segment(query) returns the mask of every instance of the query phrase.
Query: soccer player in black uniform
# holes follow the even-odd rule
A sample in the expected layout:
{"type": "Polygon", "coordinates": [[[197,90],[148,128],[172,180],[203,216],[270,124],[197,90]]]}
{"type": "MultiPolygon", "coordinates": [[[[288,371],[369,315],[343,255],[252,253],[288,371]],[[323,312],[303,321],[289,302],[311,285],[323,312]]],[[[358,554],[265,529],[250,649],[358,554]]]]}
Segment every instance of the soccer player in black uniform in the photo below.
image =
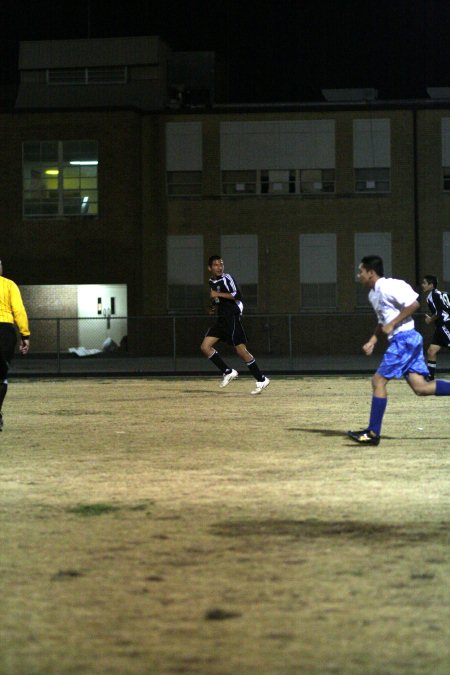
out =
{"type": "Polygon", "coordinates": [[[3,277],[3,270],[1,260],[0,263],[0,432],[3,428],[2,405],[6,396],[8,385],[8,381],[7,377],[10,363],[13,357],[17,339],[14,323],[16,324],[20,332],[20,350],[22,354],[26,354],[29,349],[30,334],[27,316],[19,289],[15,283],[11,280],[3,277]]]}
{"type": "Polygon", "coordinates": [[[432,275],[425,275],[422,281],[421,286],[423,291],[428,294],[426,299],[430,313],[425,316],[425,323],[430,324],[435,323],[435,330],[430,344],[427,351],[427,364],[430,374],[430,379],[434,379],[436,370],[437,354],[443,347],[450,348],[450,301],[448,295],[438,290],[438,280],[436,276],[432,275]]]}
{"type": "Polygon", "coordinates": [[[224,374],[220,386],[225,387],[233,380],[238,377],[238,372],[227,365],[216,350],[215,345],[218,341],[222,340],[233,346],[237,354],[245,363],[256,381],[255,389],[251,393],[255,395],[260,394],[269,385],[270,381],[260,370],[254,357],[248,351],[246,345],[247,339],[241,321],[243,309],[242,295],[239,287],[233,277],[224,271],[224,263],[220,255],[212,255],[208,261],[208,269],[211,274],[209,281],[211,303],[210,308],[210,314],[217,314],[217,320],[208,330],[201,344],[201,352],[224,374]]]}

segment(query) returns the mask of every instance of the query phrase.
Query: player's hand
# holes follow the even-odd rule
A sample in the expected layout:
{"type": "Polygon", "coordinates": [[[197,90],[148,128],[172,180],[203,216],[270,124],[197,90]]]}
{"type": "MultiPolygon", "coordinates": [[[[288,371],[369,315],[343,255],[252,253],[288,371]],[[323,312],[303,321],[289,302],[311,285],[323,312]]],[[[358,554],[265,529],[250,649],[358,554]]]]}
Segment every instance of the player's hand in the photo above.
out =
{"type": "Polygon", "coordinates": [[[425,316],[425,323],[428,324],[432,323],[433,321],[433,317],[427,314],[425,316]]]}
{"type": "Polygon", "coordinates": [[[218,296],[219,298],[219,293],[217,291],[211,290],[210,291],[210,297],[213,299],[217,298],[218,296]]]}
{"type": "Polygon", "coordinates": [[[28,353],[29,349],[30,342],[29,338],[22,338],[19,347],[20,352],[24,355],[28,353]]]}
{"type": "Polygon", "coordinates": [[[372,340],[369,340],[368,342],[363,345],[362,349],[367,356],[371,356],[373,352],[375,347],[376,342],[372,340]]]}

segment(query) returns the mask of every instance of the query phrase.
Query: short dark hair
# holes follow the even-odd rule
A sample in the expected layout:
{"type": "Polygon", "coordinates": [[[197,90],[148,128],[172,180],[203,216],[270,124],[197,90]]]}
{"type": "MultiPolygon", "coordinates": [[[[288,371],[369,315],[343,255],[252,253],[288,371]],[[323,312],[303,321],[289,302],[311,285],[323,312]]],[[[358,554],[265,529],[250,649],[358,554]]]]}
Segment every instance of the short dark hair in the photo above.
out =
{"type": "Polygon", "coordinates": [[[433,284],[433,288],[436,289],[438,284],[438,279],[436,276],[432,275],[425,275],[423,278],[429,283],[433,284]]]}
{"type": "Polygon", "coordinates": [[[209,257],[208,262],[208,267],[212,267],[211,266],[214,260],[222,260],[222,257],[219,255],[213,255],[209,257]]]}
{"type": "Polygon", "coordinates": [[[368,255],[370,256],[365,256],[361,259],[361,263],[367,271],[373,271],[380,277],[384,277],[384,270],[383,261],[381,257],[376,255],[368,255]]]}

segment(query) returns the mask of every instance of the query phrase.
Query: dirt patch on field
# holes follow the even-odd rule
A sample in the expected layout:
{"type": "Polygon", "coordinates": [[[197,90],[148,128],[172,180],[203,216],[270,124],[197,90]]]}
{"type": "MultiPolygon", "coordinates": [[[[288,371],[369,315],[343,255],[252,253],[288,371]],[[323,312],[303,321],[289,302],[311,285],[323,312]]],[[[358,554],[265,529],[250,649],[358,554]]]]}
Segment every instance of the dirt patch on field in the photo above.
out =
{"type": "Polygon", "coordinates": [[[2,591],[0,670],[5,675],[187,673],[221,674],[302,673],[448,673],[448,543],[448,398],[415,399],[405,383],[393,383],[381,445],[362,449],[345,437],[346,428],[362,428],[367,420],[370,391],[368,377],[273,378],[270,388],[259,398],[249,395],[253,382],[244,376],[222,391],[212,378],[81,381],[13,382],[4,408],[5,428],[0,437],[0,568],[2,591]]]}

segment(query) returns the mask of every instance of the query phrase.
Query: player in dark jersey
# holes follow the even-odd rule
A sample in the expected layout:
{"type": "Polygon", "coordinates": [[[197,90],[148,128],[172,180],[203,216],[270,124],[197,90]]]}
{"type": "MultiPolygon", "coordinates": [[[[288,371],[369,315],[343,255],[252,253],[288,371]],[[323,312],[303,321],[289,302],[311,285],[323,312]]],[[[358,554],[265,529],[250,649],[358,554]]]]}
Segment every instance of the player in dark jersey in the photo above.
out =
{"type": "Polygon", "coordinates": [[[210,308],[210,314],[217,314],[217,320],[208,330],[200,347],[202,352],[223,374],[221,387],[227,386],[230,382],[238,377],[238,372],[230,367],[224,362],[215,348],[215,344],[221,340],[233,346],[237,354],[245,363],[256,381],[255,389],[250,393],[259,395],[269,385],[270,381],[260,370],[254,357],[248,351],[246,346],[247,340],[241,321],[243,309],[242,295],[239,287],[234,278],[224,271],[224,263],[220,255],[212,255],[208,261],[208,269],[211,274],[209,282],[211,303],[210,308]]]}
{"type": "Polygon", "coordinates": [[[438,283],[437,277],[433,275],[425,275],[421,284],[422,289],[427,295],[426,299],[430,314],[426,314],[425,321],[428,324],[435,323],[435,330],[430,344],[427,351],[427,364],[430,374],[430,379],[434,379],[436,370],[437,354],[443,347],[450,348],[450,302],[447,293],[439,291],[437,287],[438,283]]]}

